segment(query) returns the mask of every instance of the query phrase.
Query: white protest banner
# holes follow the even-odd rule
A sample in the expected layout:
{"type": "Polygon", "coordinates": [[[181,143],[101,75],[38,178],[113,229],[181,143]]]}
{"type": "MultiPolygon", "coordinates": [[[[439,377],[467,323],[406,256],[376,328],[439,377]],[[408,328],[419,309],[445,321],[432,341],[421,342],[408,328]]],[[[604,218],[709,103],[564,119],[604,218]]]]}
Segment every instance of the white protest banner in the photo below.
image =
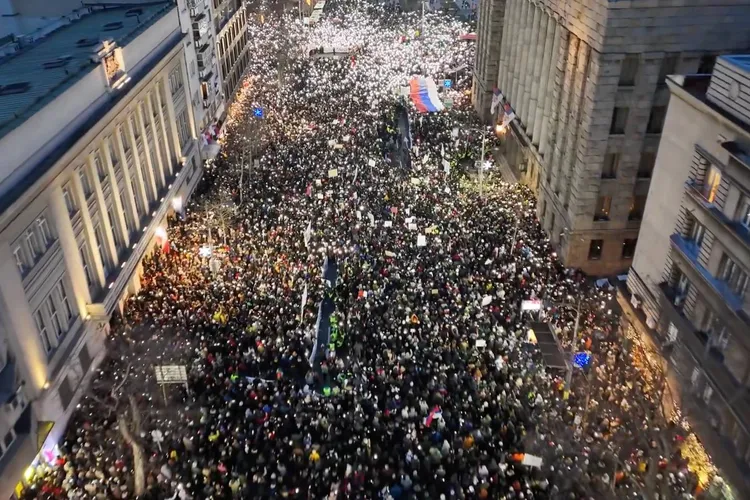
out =
{"type": "Polygon", "coordinates": [[[417,230],[417,224],[413,223],[409,223],[408,225],[408,229],[411,230],[417,230]]]}
{"type": "Polygon", "coordinates": [[[368,213],[368,217],[371,225],[374,226],[375,224],[375,219],[373,214],[372,213],[368,213]]]}
{"type": "Polygon", "coordinates": [[[486,295],[488,296],[484,296],[482,300],[482,306],[484,306],[489,305],[492,301],[492,296],[486,295]]]}
{"type": "Polygon", "coordinates": [[[450,188],[446,186],[444,192],[445,190],[445,193],[450,195],[451,193],[451,192],[450,188]]]}
{"type": "Polygon", "coordinates": [[[317,193],[317,199],[321,199],[320,200],[324,199],[324,197],[323,193],[317,193]]]}
{"type": "Polygon", "coordinates": [[[405,219],[405,222],[407,225],[412,223],[414,221],[414,217],[413,216],[405,219]]]}
{"type": "Polygon", "coordinates": [[[449,161],[444,159],[442,162],[443,169],[446,174],[449,174],[450,172],[450,163],[449,161]]]}
{"type": "Polygon", "coordinates": [[[358,220],[361,220],[362,216],[361,211],[357,210],[356,212],[356,216],[358,220]]]}
{"type": "Polygon", "coordinates": [[[521,463],[528,466],[533,467],[541,468],[542,462],[542,458],[537,456],[526,453],[521,463]]]}
{"type": "Polygon", "coordinates": [[[336,144],[335,146],[334,144],[334,149],[343,149],[343,144],[336,144]]]}
{"type": "Polygon", "coordinates": [[[368,162],[368,166],[373,167],[377,164],[376,163],[374,159],[370,159],[368,162]]]}
{"type": "Polygon", "coordinates": [[[328,141],[328,146],[332,147],[335,146],[336,142],[334,139],[332,139],[328,141]]]}
{"type": "Polygon", "coordinates": [[[345,142],[348,142],[350,139],[350,135],[346,135],[341,139],[345,142]]]}
{"type": "Polygon", "coordinates": [[[316,179],[315,182],[316,186],[320,187],[322,184],[322,180],[320,179],[316,179]]]}
{"type": "Polygon", "coordinates": [[[521,304],[521,311],[539,311],[542,306],[541,300],[537,299],[531,300],[523,300],[521,304]]]}
{"type": "Polygon", "coordinates": [[[479,340],[476,340],[475,346],[479,348],[480,347],[484,348],[487,344],[486,340],[481,339],[477,339],[479,340]]]}
{"type": "Polygon", "coordinates": [[[385,256],[388,257],[392,258],[396,256],[396,254],[390,251],[385,251],[385,256]]]}
{"type": "Polygon", "coordinates": [[[337,177],[338,174],[337,169],[331,169],[329,170],[328,171],[328,177],[330,178],[337,177]]]}
{"type": "Polygon", "coordinates": [[[161,444],[164,440],[164,436],[162,432],[158,429],[156,429],[151,432],[152,439],[158,446],[160,451],[162,451],[162,444],[161,444]]]}
{"type": "Polygon", "coordinates": [[[451,137],[453,138],[457,138],[459,134],[459,129],[457,128],[453,128],[451,132],[451,137]]]}
{"type": "Polygon", "coordinates": [[[418,247],[422,247],[426,246],[427,242],[426,240],[426,236],[422,234],[419,234],[417,240],[417,245],[418,247]]]}
{"type": "Polygon", "coordinates": [[[388,220],[390,221],[385,221],[384,223],[384,227],[392,227],[393,224],[392,221],[388,220]]]}
{"type": "Polygon", "coordinates": [[[424,164],[428,163],[429,159],[429,154],[425,154],[425,155],[422,159],[422,163],[424,164]]]}
{"type": "Polygon", "coordinates": [[[421,181],[421,179],[420,178],[412,177],[411,180],[411,184],[414,185],[419,185],[421,181]]]}

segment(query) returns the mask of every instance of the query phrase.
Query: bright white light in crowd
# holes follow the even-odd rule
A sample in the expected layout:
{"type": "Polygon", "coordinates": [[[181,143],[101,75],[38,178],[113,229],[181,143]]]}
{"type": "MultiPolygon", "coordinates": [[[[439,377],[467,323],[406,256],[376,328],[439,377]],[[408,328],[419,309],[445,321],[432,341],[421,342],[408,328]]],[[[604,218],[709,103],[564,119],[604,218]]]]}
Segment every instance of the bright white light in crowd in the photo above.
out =
{"type": "Polygon", "coordinates": [[[158,239],[163,240],[163,241],[167,239],[167,233],[165,228],[161,226],[158,226],[155,231],[155,235],[158,239]]]}
{"type": "Polygon", "coordinates": [[[210,257],[212,253],[212,251],[210,247],[206,245],[203,245],[199,250],[199,255],[202,257],[207,258],[205,257],[210,257]]]}

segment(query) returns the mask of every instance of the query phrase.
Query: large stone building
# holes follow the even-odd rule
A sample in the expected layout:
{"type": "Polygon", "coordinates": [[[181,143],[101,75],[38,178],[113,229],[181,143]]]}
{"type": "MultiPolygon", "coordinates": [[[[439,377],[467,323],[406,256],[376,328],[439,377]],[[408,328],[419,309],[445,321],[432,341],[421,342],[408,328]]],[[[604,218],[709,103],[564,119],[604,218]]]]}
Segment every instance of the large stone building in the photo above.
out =
{"type": "Polygon", "coordinates": [[[750,269],[750,56],[724,56],[719,58],[712,75],[669,76],[667,81],[671,97],[634,259],[627,284],[631,297],[623,306],[632,323],[644,334],[652,334],[663,347],[676,371],[685,396],[693,396],[685,405],[687,415],[702,418],[706,425],[696,426],[713,457],[736,486],[744,490],[740,498],[750,498],[750,478],[745,472],[750,463],[750,293],[747,286],[750,269]]]}
{"type": "Polygon", "coordinates": [[[202,170],[188,88],[189,75],[185,41],[191,38],[189,13],[168,0],[123,7],[89,6],[53,20],[30,33],[6,36],[0,65],[0,305],[0,496],[7,499],[20,492],[33,473],[32,462],[54,458],[56,443],[102,355],[110,317],[120,307],[125,296],[138,290],[140,262],[153,246],[169,237],[164,224],[169,213],[181,209],[200,178],[202,170]]]}
{"type": "Polygon", "coordinates": [[[518,116],[501,139],[504,154],[515,174],[537,192],[539,217],[566,264],[596,275],[609,274],[630,267],[669,99],[665,78],[671,73],[690,74],[710,71],[717,54],[750,48],[750,1],[726,2],[718,6],[713,0],[693,0],[676,3],[670,0],[635,0],[615,2],[603,0],[481,0],[473,97],[477,111],[489,122],[493,88],[498,88],[518,116]]]}
{"type": "MultiPolygon", "coordinates": [[[[188,83],[195,120],[198,130],[207,137],[211,137],[213,125],[221,120],[225,111],[225,100],[218,63],[216,56],[217,38],[213,20],[213,4],[211,0],[178,0],[178,7],[189,11],[189,24],[187,28],[190,36],[185,39],[188,70],[190,79],[188,83]]],[[[204,141],[206,147],[208,141],[204,141]]]]}
{"type": "Polygon", "coordinates": [[[217,48],[223,86],[223,92],[226,102],[233,103],[235,95],[238,90],[249,61],[249,48],[248,15],[247,6],[243,0],[213,0],[214,27],[216,32],[217,48]]]}

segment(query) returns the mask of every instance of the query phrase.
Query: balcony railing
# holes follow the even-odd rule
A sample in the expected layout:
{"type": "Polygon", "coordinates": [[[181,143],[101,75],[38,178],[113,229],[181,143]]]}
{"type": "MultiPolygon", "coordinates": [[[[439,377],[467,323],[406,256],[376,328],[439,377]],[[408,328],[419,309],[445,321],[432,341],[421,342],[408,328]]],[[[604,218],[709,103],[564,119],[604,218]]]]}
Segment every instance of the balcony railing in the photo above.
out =
{"type": "Polygon", "coordinates": [[[197,12],[202,12],[206,10],[208,6],[206,2],[206,0],[187,0],[187,5],[189,9],[193,10],[193,9],[197,12]]]}
{"type": "Polygon", "coordinates": [[[704,281],[712,287],[717,294],[721,296],[725,304],[747,324],[750,325],[750,318],[743,309],[743,297],[737,295],[726,282],[714,276],[704,267],[698,261],[698,249],[694,242],[686,239],[678,234],[673,234],[670,238],[673,247],[677,249],[698,273],[704,281]]]}
{"type": "MultiPolygon", "coordinates": [[[[683,315],[681,310],[674,308],[670,311],[665,311],[669,320],[679,329],[679,335],[676,342],[685,348],[700,365],[726,402],[734,409],[735,413],[742,416],[744,425],[750,425],[750,397],[747,386],[740,383],[723,363],[723,355],[711,346],[707,346],[708,335],[698,329],[683,315]]],[[[669,303],[673,303],[675,289],[666,283],[661,283],[658,288],[663,292],[669,303]]]]}
{"type": "Polygon", "coordinates": [[[684,302],[686,298],[686,294],[681,292],[666,282],[659,283],[659,288],[661,289],[665,296],[668,300],[670,304],[672,304],[679,314],[683,315],[683,310],[684,302]]]}
{"type": "Polygon", "coordinates": [[[687,183],[687,191],[690,197],[701,207],[715,220],[726,228],[731,233],[745,244],[750,246],[750,231],[739,222],[731,219],[721,210],[714,204],[708,201],[703,194],[700,185],[687,183]]]}

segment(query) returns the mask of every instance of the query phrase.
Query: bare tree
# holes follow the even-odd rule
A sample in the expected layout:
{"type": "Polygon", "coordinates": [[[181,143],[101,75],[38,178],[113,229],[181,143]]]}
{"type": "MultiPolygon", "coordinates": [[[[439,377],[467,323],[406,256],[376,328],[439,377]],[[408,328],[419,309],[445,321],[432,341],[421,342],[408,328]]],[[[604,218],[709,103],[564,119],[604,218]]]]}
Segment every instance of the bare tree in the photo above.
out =
{"type": "Polygon", "coordinates": [[[145,493],[146,482],[145,477],[146,459],[141,436],[143,432],[143,425],[140,410],[134,394],[127,394],[126,385],[129,381],[132,365],[128,362],[122,381],[112,386],[108,393],[103,397],[96,396],[97,389],[101,389],[101,385],[109,383],[106,379],[98,379],[92,386],[92,390],[89,395],[92,400],[96,401],[103,411],[107,411],[107,418],[116,415],[118,430],[123,440],[129,447],[133,456],[134,478],[134,488],[136,497],[145,493]]]}
{"type": "Polygon", "coordinates": [[[213,243],[212,234],[212,228],[216,228],[219,234],[222,238],[222,244],[226,245],[229,227],[236,212],[236,206],[233,200],[228,186],[221,186],[215,196],[205,204],[206,216],[208,232],[209,244],[213,243]]]}
{"type": "Polygon", "coordinates": [[[245,121],[238,126],[233,133],[234,134],[235,150],[236,159],[240,169],[239,189],[240,199],[240,205],[242,205],[244,198],[244,179],[246,169],[248,172],[248,184],[250,180],[249,172],[252,168],[255,160],[258,157],[263,145],[264,129],[265,122],[263,118],[248,117],[245,121]]]}

